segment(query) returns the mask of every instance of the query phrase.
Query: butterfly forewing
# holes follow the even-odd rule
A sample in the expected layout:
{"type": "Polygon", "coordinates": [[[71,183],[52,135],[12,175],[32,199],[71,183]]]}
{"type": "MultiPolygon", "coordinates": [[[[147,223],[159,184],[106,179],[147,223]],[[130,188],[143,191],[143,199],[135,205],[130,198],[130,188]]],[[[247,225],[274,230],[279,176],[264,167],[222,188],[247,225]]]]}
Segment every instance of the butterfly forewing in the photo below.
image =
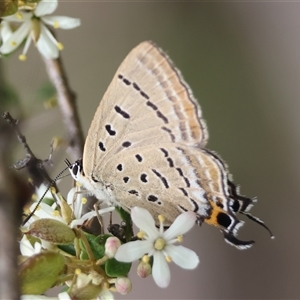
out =
{"type": "Polygon", "coordinates": [[[105,160],[109,157],[122,150],[122,143],[129,141],[134,141],[136,146],[151,144],[158,141],[183,143],[193,145],[205,145],[208,135],[205,125],[201,118],[201,110],[195,101],[189,88],[165,54],[150,42],[144,42],[131,51],[122,63],[115,75],[98,108],[90,128],[86,142],[83,160],[85,173],[89,174],[105,160]]]}

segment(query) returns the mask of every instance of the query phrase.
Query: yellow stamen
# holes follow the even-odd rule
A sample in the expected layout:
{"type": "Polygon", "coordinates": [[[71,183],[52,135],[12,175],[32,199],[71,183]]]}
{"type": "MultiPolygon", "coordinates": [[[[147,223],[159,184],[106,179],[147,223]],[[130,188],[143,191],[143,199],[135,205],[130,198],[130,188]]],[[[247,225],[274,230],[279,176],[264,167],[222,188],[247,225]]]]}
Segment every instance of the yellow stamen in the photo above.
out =
{"type": "Polygon", "coordinates": [[[57,29],[61,26],[59,26],[59,22],[58,21],[54,21],[53,26],[56,30],[57,29]]]}
{"type": "Polygon", "coordinates": [[[22,20],[23,19],[23,15],[19,12],[18,13],[17,11],[16,16],[19,20],[22,20]]]}
{"type": "Polygon", "coordinates": [[[143,239],[146,235],[146,233],[142,231],[140,231],[137,233],[137,237],[140,239],[143,239]]]}
{"type": "Polygon", "coordinates": [[[64,47],[62,43],[58,42],[57,44],[57,48],[61,51],[65,48],[64,47]]]}
{"type": "Polygon", "coordinates": [[[27,216],[28,215],[32,212],[28,209],[30,208],[26,208],[25,210],[24,208],[24,212],[27,216]]]}
{"type": "Polygon", "coordinates": [[[20,62],[21,61],[25,61],[27,58],[25,54],[20,54],[19,57],[20,62]]]}
{"type": "Polygon", "coordinates": [[[52,214],[54,216],[60,216],[60,215],[59,211],[55,210],[54,210],[52,214]]]}
{"type": "Polygon", "coordinates": [[[31,198],[32,198],[33,201],[37,200],[37,195],[35,194],[33,194],[31,198]]]}
{"type": "Polygon", "coordinates": [[[149,263],[150,257],[148,255],[145,255],[142,257],[142,261],[145,263],[149,263]]]}
{"type": "Polygon", "coordinates": [[[50,187],[51,193],[56,194],[56,191],[55,187],[51,187],[51,189],[50,187]]]}
{"type": "Polygon", "coordinates": [[[60,138],[56,136],[55,135],[52,139],[52,146],[54,150],[56,150],[62,142],[61,138],[60,138]]]}
{"type": "Polygon", "coordinates": [[[28,178],[28,182],[32,184],[33,183],[33,179],[32,178],[28,178]]]}
{"type": "Polygon", "coordinates": [[[154,248],[157,250],[161,250],[165,247],[165,243],[166,244],[164,239],[163,238],[160,238],[156,239],[156,240],[154,244],[154,248]]]}
{"type": "Polygon", "coordinates": [[[82,184],[81,183],[77,181],[76,184],[76,186],[81,187],[82,187],[82,184]]]}
{"type": "Polygon", "coordinates": [[[81,269],[77,268],[76,270],[75,268],[75,274],[78,275],[82,273],[81,269]]]}
{"type": "Polygon", "coordinates": [[[167,255],[168,256],[165,256],[166,261],[169,263],[173,262],[172,261],[172,258],[171,257],[167,255]]]}
{"type": "Polygon", "coordinates": [[[87,198],[83,197],[81,200],[82,204],[86,204],[87,202],[87,198]]]}
{"type": "Polygon", "coordinates": [[[182,243],[183,239],[183,235],[179,235],[177,238],[177,241],[181,243],[182,243]]]}
{"type": "Polygon", "coordinates": [[[159,221],[163,223],[165,221],[165,217],[163,215],[159,215],[158,218],[159,221]]]}
{"type": "Polygon", "coordinates": [[[49,109],[53,108],[57,106],[57,98],[55,97],[53,97],[49,99],[45,101],[44,101],[43,105],[44,104],[45,109],[49,109]]]}

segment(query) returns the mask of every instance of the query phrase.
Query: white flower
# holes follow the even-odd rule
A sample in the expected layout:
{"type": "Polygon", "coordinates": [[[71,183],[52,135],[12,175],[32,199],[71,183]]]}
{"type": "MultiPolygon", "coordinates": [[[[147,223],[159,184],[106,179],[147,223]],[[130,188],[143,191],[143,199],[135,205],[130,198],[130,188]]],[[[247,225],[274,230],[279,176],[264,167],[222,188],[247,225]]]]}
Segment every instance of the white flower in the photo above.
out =
{"type": "Polygon", "coordinates": [[[115,209],[114,207],[110,207],[101,209],[96,212],[96,210],[93,210],[89,212],[82,215],[83,207],[87,200],[86,198],[82,197],[82,194],[77,192],[76,188],[72,188],[69,192],[67,198],[67,203],[69,204],[73,211],[73,215],[74,219],[71,221],[70,226],[72,228],[82,225],[85,221],[90,220],[98,215],[97,214],[101,215],[105,213],[113,211],[115,209]]]}
{"type": "Polygon", "coordinates": [[[28,257],[32,256],[41,252],[42,245],[36,241],[34,245],[31,244],[26,235],[27,234],[24,234],[20,242],[20,251],[23,256],[28,256],[28,257]]]}
{"type": "Polygon", "coordinates": [[[4,44],[12,34],[12,31],[10,27],[8,22],[6,21],[2,21],[0,24],[0,43],[1,45],[1,40],[4,44]]]}
{"type": "Polygon", "coordinates": [[[170,282],[170,272],[168,262],[173,261],[179,266],[185,269],[195,269],[199,262],[199,258],[195,252],[183,246],[175,246],[174,243],[182,240],[182,235],[190,230],[196,222],[196,214],[192,212],[186,212],[179,215],[171,226],[164,232],[163,229],[163,217],[159,215],[160,225],[159,231],[155,226],[155,222],[150,213],[146,209],[135,207],[131,211],[131,217],[136,226],[140,228],[144,234],[144,240],[135,241],[124,244],[119,247],[115,257],[118,260],[124,262],[132,262],[142,257],[146,254],[149,256],[153,256],[153,262],[152,275],[157,285],[163,288],[168,286],[170,282]]]}
{"type": "Polygon", "coordinates": [[[61,199],[60,199],[58,194],[54,192],[53,195],[48,187],[44,184],[41,184],[35,191],[35,195],[34,197],[36,201],[40,200],[43,195],[45,200],[46,199],[53,199],[54,202],[51,206],[45,202],[41,202],[37,208],[37,202],[35,202],[31,205],[29,209],[29,213],[35,210],[35,212],[31,218],[27,221],[23,228],[24,229],[30,226],[30,224],[34,222],[35,220],[45,218],[50,218],[55,219],[66,224],[66,222],[63,218],[60,213],[57,209],[57,203],[60,203],[61,199]],[[48,189],[47,193],[44,195],[47,189],[48,189]]]}
{"type": "Polygon", "coordinates": [[[19,11],[15,14],[7,17],[3,17],[3,20],[15,22],[24,22],[3,44],[0,49],[1,54],[8,54],[17,49],[26,37],[27,39],[22,53],[19,57],[20,60],[25,60],[27,52],[32,40],[34,41],[38,49],[43,56],[48,59],[53,58],[57,58],[59,55],[59,50],[63,50],[63,45],[56,40],[46,25],[50,25],[55,28],[70,29],[80,26],[80,19],[61,16],[47,16],[50,14],[57,8],[58,0],[41,0],[32,12],[24,11],[19,11]]]}
{"type": "Polygon", "coordinates": [[[67,292],[63,292],[58,294],[58,297],[49,297],[42,295],[23,295],[21,296],[21,300],[35,300],[33,299],[40,300],[71,300],[71,299],[67,292]]]}

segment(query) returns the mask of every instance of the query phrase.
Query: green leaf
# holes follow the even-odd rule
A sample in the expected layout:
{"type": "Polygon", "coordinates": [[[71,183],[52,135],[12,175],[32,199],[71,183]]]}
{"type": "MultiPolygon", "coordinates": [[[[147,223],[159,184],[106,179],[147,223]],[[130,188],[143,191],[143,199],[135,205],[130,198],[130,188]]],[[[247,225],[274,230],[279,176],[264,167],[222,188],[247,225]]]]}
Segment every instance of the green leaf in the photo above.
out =
{"type": "Polygon", "coordinates": [[[130,214],[122,208],[120,207],[116,207],[115,209],[120,216],[120,218],[124,221],[126,225],[125,230],[125,236],[127,243],[129,240],[130,242],[133,235],[132,222],[130,214]]]}
{"type": "Polygon", "coordinates": [[[32,294],[36,295],[41,294],[45,292],[54,285],[58,278],[61,273],[63,272],[65,264],[64,258],[61,254],[53,252],[47,251],[38,254],[30,257],[20,265],[20,270],[19,275],[21,282],[21,294],[32,294]]]}
{"type": "MultiPolygon", "coordinates": [[[[103,235],[95,236],[86,232],[84,233],[88,241],[95,258],[97,260],[101,258],[105,255],[105,248],[104,246],[107,238],[111,236],[112,235],[103,235]]],[[[88,259],[88,255],[87,255],[86,251],[82,242],[80,242],[81,247],[83,251],[81,257],[81,259],[88,259]]]]}
{"type": "Polygon", "coordinates": [[[126,263],[117,261],[117,260],[113,258],[108,260],[107,261],[105,265],[105,271],[107,275],[111,277],[126,276],[129,272],[131,268],[132,263],[126,263]]]}
{"type": "Polygon", "coordinates": [[[74,244],[70,244],[66,245],[58,245],[57,247],[67,253],[73,256],[77,255],[76,254],[75,247],[74,249],[74,244]]]}
{"type": "Polygon", "coordinates": [[[93,253],[96,260],[102,258],[104,256],[105,252],[105,249],[103,244],[102,246],[99,242],[99,238],[97,236],[89,235],[87,237],[88,240],[93,253]]]}

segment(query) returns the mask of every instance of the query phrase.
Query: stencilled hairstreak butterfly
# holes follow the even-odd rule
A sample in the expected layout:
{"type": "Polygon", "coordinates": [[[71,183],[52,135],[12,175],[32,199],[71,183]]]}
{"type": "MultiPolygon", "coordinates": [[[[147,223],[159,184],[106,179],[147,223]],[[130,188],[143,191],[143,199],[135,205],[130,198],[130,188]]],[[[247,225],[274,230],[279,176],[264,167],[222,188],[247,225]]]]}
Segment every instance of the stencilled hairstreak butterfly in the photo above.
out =
{"type": "Polygon", "coordinates": [[[237,188],[231,180],[226,165],[217,154],[205,148],[208,138],[208,132],[199,106],[186,82],[165,53],[151,42],[147,41],[140,44],[130,52],[118,69],[97,110],[89,130],[84,149],[83,159],[69,166],[72,176],[100,200],[105,201],[108,205],[120,206],[127,210],[137,206],[145,208],[155,217],[161,213],[166,218],[165,224],[170,225],[181,212],[194,211],[198,217],[197,224],[204,222],[218,227],[223,233],[226,241],[240,249],[249,248],[255,241],[241,241],[236,238],[237,229],[244,223],[236,218],[236,213],[244,214],[269,230],[262,221],[248,213],[254,201],[239,194],[237,188]]]}

